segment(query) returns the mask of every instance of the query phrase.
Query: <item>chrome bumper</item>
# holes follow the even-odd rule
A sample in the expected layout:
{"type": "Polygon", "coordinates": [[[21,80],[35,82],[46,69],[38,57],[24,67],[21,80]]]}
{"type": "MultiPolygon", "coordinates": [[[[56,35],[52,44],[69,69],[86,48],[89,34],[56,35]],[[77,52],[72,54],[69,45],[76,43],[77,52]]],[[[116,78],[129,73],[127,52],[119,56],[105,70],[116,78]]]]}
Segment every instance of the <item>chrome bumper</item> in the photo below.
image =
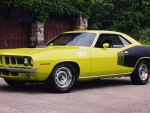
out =
{"type": "Polygon", "coordinates": [[[14,72],[23,73],[33,73],[37,72],[37,68],[26,69],[24,68],[18,68],[4,67],[0,67],[0,70],[6,70],[10,72],[14,72]]]}

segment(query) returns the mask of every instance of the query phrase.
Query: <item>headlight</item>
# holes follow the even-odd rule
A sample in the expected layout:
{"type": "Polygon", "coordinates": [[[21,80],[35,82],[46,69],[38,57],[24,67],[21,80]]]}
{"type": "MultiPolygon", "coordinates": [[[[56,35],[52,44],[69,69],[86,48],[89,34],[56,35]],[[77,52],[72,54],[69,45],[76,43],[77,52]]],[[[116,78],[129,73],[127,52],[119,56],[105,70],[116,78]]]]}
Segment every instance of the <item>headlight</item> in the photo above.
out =
{"type": "Polygon", "coordinates": [[[30,58],[30,65],[33,66],[33,60],[34,59],[30,58]]]}
{"type": "Polygon", "coordinates": [[[25,66],[33,66],[33,59],[30,57],[26,57],[26,55],[23,59],[23,62],[25,66]]]}
{"type": "Polygon", "coordinates": [[[27,66],[29,66],[29,58],[25,57],[24,56],[24,60],[22,61],[24,61],[24,65],[27,66]]]}

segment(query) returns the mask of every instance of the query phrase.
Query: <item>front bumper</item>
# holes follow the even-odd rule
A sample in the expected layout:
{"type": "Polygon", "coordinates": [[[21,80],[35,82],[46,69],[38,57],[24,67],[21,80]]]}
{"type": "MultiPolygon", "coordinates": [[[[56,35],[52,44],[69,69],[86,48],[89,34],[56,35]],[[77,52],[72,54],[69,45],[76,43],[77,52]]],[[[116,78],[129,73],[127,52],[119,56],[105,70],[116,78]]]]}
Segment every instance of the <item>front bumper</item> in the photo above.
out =
{"type": "Polygon", "coordinates": [[[32,69],[24,68],[19,68],[5,67],[0,67],[0,70],[7,70],[8,72],[12,72],[25,73],[33,73],[37,72],[37,68],[30,68],[32,69]]]}

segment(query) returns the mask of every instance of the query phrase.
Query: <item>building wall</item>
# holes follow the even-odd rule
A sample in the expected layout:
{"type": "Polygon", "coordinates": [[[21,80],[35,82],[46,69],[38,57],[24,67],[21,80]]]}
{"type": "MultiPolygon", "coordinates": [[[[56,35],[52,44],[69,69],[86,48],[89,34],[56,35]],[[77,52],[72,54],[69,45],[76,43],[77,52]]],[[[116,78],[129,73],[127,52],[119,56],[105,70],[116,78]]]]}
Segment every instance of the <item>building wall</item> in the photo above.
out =
{"type": "Polygon", "coordinates": [[[53,16],[44,23],[38,22],[37,21],[30,23],[25,23],[18,19],[14,19],[10,17],[1,17],[0,15],[0,49],[7,48],[20,48],[25,47],[29,45],[43,45],[60,33],[63,32],[71,30],[78,30],[87,29],[87,20],[83,18],[82,17],[82,16],[75,17],[69,16],[53,16]]]}
{"type": "Polygon", "coordinates": [[[7,48],[18,48],[25,47],[29,44],[30,36],[30,27],[29,25],[25,25],[22,21],[17,20],[10,17],[1,17],[0,15],[0,49],[7,48]]]}
{"type": "Polygon", "coordinates": [[[80,30],[86,30],[88,26],[88,20],[87,19],[82,17],[83,16],[79,16],[76,18],[75,29],[80,30]]]}
{"type": "Polygon", "coordinates": [[[60,33],[71,30],[83,30],[87,29],[87,19],[86,19],[81,16],[76,17],[66,16],[59,17],[55,16],[52,16],[52,17],[45,22],[46,23],[34,22],[32,25],[32,30],[31,28],[32,33],[31,38],[30,37],[31,43],[29,44],[34,45],[43,45],[53,38],[60,33]]]}
{"type": "Polygon", "coordinates": [[[73,30],[73,18],[69,16],[63,16],[59,17],[57,16],[53,16],[49,19],[47,19],[47,21],[45,23],[37,22],[32,23],[31,32],[30,44],[33,45],[43,45],[53,38],[60,33],[66,31],[73,30]]]}

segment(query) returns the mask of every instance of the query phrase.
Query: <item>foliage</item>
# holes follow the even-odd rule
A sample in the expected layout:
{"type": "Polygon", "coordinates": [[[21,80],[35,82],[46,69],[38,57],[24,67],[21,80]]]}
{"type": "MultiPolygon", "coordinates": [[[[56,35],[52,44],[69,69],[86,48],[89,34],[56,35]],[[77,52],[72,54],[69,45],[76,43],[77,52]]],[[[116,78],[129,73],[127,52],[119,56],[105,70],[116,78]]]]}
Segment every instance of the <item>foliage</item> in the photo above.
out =
{"type": "Polygon", "coordinates": [[[140,43],[144,45],[150,45],[150,42],[148,37],[146,37],[146,38],[142,40],[141,38],[139,41],[140,43]]]}
{"type": "Polygon", "coordinates": [[[150,29],[146,28],[148,29],[144,29],[140,30],[140,35],[139,42],[142,44],[146,45],[150,45],[150,29]]]}
{"type": "Polygon", "coordinates": [[[53,13],[60,15],[66,14],[71,15],[82,15],[87,18],[88,18],[90,13],[90,9],[92,5],[95,2],[92,0],[0,0],[0,8],[8,8],[6,9],[13,8],[23,8],[24,10],[29,12],[35,17],[39,20],[41,21],[45,21],[50,15],[48,14],[53,13]]]}
{"type": "Polygon", "coordinates": [[[149,0],[110,0],[95,0],[95,3],[91,9],[91,13],[89,21],[89,29],[105,29],[119,31],[126,33],[130,35],[136,39],[139,40],[140,36],[139,34],[139,30],[142,28],[149,27],[150,25],[150,4],[149,0]]]}

